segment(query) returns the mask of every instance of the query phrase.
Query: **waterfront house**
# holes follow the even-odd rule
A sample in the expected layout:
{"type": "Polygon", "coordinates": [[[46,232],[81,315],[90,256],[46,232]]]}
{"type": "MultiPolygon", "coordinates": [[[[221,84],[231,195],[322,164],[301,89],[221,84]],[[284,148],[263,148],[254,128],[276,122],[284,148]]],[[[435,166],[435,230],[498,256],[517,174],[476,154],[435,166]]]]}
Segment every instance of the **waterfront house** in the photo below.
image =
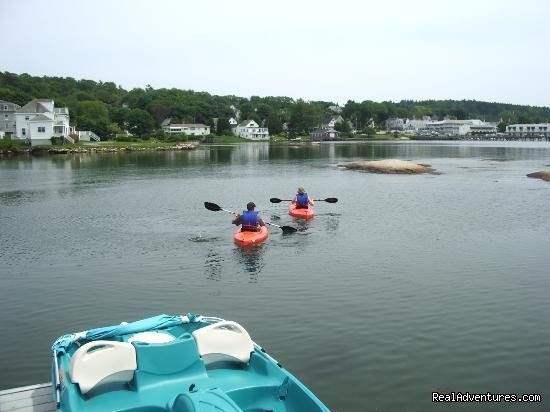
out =
{"type": "Polygon", "coordinates": [[[243,138],[251,140],[269,140],[269,135],[268,128],[264,128],[259,126],[254,120],[245,120],[236,126],[233,130],[234,134],[243,138]]]}
{"type": "Polygon", "coordinates": [[[4,135],[11,136],[15,134],[16,130],[15,112],[21,107],[14,103],[2,100],[0,100],[0,131],[4,135]]]}
{"type": "Polygon", "coordinates": [[[54,101],[50,99],[35,99],[16,110],[15,115],[16,130],[15,133],[16,138],[30,141],[32,145],[45,144],[51,144],[51,137],[59,137],[73,144],[74,140],[68,135],[72,132],[69,123],[69,111],[67,107],[58,108],[54,107],[54,101]]]}
{"type": "Polygon", "coordinates": [[[455,120],[449,119],[445,119],[445,120],[427,123],[425,129],[429,132],[437,134],[452,136],[463,136],[469,134],[496,134],[497,130],[496,124],[492,123],[486,123],[478,119],[455,120]]]}
{"type": "Polygon", "coordinates": [[[506,135],[513,138],[546,138],[546,139],[550,138],[550,123],[538,123],[536,124],[514,124],[506,126],[506,135]]]}
{"type": "Polygon", "coordinates": [[[310,134],[311,140],[314,141],[327,141],[340,140],[340,132],[337,131],[331,128],[315,128],[310,134]]]}
{"type": "Polygon", "coordinates": [[[173,124],[169,123],[163,126],[163,131],[170,134],[177,133],[182,133],[187,135],[198,136],[205,136],[210,134],[210,126],[202,124],[173,124]]]}

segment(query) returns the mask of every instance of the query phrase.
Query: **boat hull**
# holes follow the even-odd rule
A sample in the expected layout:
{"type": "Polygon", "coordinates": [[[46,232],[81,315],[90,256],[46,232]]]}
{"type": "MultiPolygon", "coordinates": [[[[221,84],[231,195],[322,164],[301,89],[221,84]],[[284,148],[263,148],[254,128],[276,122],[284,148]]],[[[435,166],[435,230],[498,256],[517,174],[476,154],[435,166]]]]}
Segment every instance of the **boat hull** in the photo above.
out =
{"type": "Polygon", "coordinates": [[[300,208],[296,208],[295,204],[291,203],[289,206],[288,211],[289,215],[296,218],[300,218],[302,219],[309,220],[313,219],[315,215],[315,211],[310,207],[306,209],[300,208]]]}
{"type": "Polygon", "coordinates": [[[260,231],[256,232],[242,232],[240,229],[235,232],[233,237],[236,244],[242,247],[246,247],[263,243],[268,237],[268,229],[264,226],[260,226],[260,231]]]}
{"type": "Polygon", "coordinates": [[[53,345],[52,378],[55,398],[60,412],[101,412],[106,411],[133,412],[194,412],[204,410],[235,412],[244,411],[299,411],[324,412],[329,410],[309,389],[254,342],[243,327],[235,322],[191,314],[186,316],[162,315],[138,321],[61,336],[53,345]]]}

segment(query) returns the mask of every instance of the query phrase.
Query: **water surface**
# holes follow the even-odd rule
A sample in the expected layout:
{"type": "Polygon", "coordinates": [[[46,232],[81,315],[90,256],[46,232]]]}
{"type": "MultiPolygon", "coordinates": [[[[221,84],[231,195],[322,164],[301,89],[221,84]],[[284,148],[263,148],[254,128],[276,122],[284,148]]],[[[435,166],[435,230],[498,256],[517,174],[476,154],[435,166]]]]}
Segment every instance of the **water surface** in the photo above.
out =
{"type": "Polygon", "coordinates": [[[0,354],[0,389],[49,381],[49,347],[60,334],[166,313],[200,313],[239,321],[261,345],[307,385],[334,411],[506,410],[511,411],[548,410],[550,357],[548,318],[550,313],[550,255],[548,251],[550,184],[524,175],[550,166],[549,143],[401,142],[397,143],[322,144],[307,146],[272,146],[261,144],[205,147],[189,153],[173,152],[59,156],[0,159],[0,317],[5,345],[0,354]],[[266,221],[300,228],[295,235],[283,235],[272,227],[267,243],[245,251],[233,245],[230,214],[203,209],[204,200],[239,212],[250,199],[256,203],[266,221]],[[441,174],[407,176],[370,174],[338,168],[343,161],[395,158],[430,164],[441,174]],[[542,393],[542,404],[431,404],[431,392],[542,393]],[[302,184],[314,198],[339,197],[338,204],[316,203],[317,218],[305,224],[287,216],[285,204],[269,204],[269,197],[290,198],[302,184]]]}

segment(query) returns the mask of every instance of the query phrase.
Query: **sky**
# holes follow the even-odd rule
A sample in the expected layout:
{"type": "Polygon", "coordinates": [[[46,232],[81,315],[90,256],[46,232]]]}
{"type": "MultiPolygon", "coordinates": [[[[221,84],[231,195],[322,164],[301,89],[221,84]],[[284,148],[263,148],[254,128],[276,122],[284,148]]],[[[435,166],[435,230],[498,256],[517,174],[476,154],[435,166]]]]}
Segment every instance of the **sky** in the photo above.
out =
{"type": "Polygon", "coordinates": [[[47,3],[35,0],[0,0],[0,25],[3,35],[0,57],[0,71],[114,82],[126,89],[141,87],[190,89],[219,95],[256,96],[284,96],[344,104],[348,101],[388,101],[438,99],[468,99],[550,107],[550,0],[340,0],[336,1],[284,0],[95,0],[91,1],[53,0],[47,3]]]}

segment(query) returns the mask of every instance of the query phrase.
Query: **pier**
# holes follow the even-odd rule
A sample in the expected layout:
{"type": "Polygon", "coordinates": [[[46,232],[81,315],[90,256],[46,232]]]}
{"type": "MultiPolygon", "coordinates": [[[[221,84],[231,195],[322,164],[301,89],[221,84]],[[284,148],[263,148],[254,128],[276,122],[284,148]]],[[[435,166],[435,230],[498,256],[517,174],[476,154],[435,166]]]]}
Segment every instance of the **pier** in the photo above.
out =
{"type": "Polygon", "coordinates": [[[50,383],[43,383],[45,384],[40,384],[4,390],[0,390],[0,412],[56,412],[56,407],[53,396],[52,387],[50,383]]]}

